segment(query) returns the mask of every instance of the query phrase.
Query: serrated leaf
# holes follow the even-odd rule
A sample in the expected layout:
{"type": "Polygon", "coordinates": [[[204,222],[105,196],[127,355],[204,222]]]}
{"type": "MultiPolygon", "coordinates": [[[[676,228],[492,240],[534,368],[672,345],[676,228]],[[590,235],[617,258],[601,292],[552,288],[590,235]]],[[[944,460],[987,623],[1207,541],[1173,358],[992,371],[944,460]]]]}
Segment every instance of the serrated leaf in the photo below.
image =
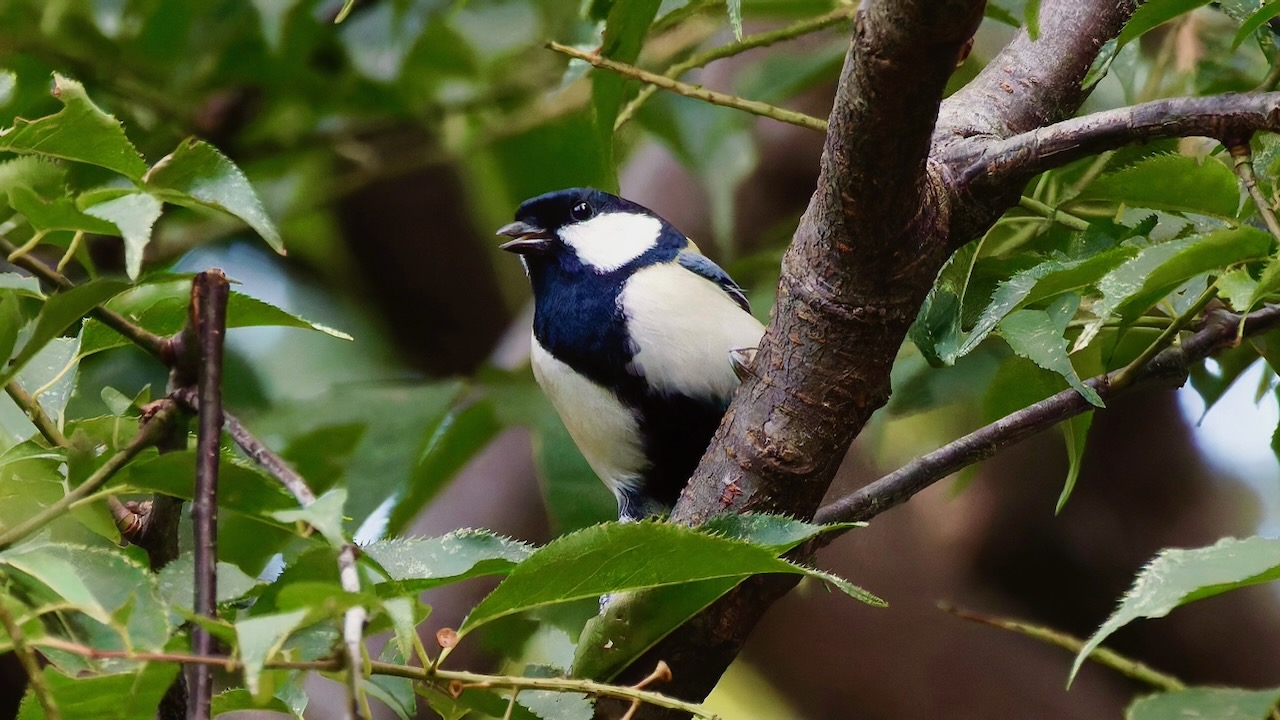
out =
{"type": "Polygon", "coordinates": [[[1273,18],[1280,14],[1280,3],[1272,1],[1263,3],[1258,9],[1244,21],[1232,40],[1231,49],[1236,50],[1241,43],[1273,18]]]}
{"type": "Polygon", "coordinates": [[[80,83],[55,73],[53,77],[53,94],[64,106],[58,113],[30,121],[18,119],[12,128],[0,132],[0,150],[26,154],[34,154],[96,165],[113,170],[135,181],[140,179],[146,170],[145,162],[127,137],[120,122],[96,106],[88,97],[80,83]]]}
{"type": "Polygon", "coordinates": [[[1136,619],[1163,617],[1178,606],[1240,588],[1272,581],[1280,577],[1280,539],[1252,537],[1246,539],[1224,538],[1212,546],[1193,549],[1167,549],[1160,552],[1137,576],[1133,585],[1122,600],[1120,606],[1088,640],[1075,659],[1070,677],[1074,678],[1085,658],[1115,631],[1136,619]]]}
{"type": "Polygon", "coordinates": [[[0,375],[0,386],[7,383],[46,345],[54,338],[60,335],[82,318],[93,308],[118,295],[130,286],[127,282],[99,278],[51,296],[45,303],[38,316],[31,335],[18,353],[0,375]]]}
{"type": "Polygon", "coordinates": [[[1091,308],[1097,319],[1087,325],[1077,339],[1073,352],[1082,348],[1092,341],[1105,322],[1116,314],[1126,321],[1134,319],[1188,280],[1200,274],[1267,257],[1271,253],[1272,238],[1266,233],[1248,225],[1158,244],[1143,249],[1138,256],[1128,261],[1106,275],[1096,286],[1103,298],[1091,308]]]}
{"type": "MultiPolygon", "coordinates": [[[[44,667],[43,674],[45,684],[63,720],[141,720],[154,717],[161,699],[181,669],[176,663],[156,663],[143,664],[137,671],[72,677],[51,666],[44,667]]],[[[29,693],[24,699],[18,714],[18,720],[44,720],[46,716],[39,701],[29,693]]]]}
{"type": "Polygon", "coordinates": [[[1280,697],[1280,688],[1261,690],[1249,690],[1234,688],[1206,687],[1193,687],[1145,696],[1134,701],[1127,709],[1125,715],[1126,720],[1169,720],[1175,718],[1185,718],[1199,720],[1262,720],[1271,717],[1271,710],[1280,697]]]}
{"type": "Polygon", "coordinates": [[[1098,178],[1088,185],[1073,201],[1107,201],[1133,207],[1202,214],[1231,219],[1235,219],[1240,203],[1239,185],[1233,171],[1213,156],[1202,160],[1178,154],[1162,154],[1145,158],[1134,164],[1098,178]]]}
{"type": "Polygon", "coordinates": [[[1149,0],[1137,8],[1117,38],[1118,44],[1122,46],[1134,40],[1158,26],[1203,5],[1207,4],[1208,0],[1149,0]]]}
{"type": "MultiPolygon", "coordinates": [[[[1253,278],[1245,268],[1236,268],[1218,276],[1217,281],[1218,295],[1237,313],[1247,313],[1252,307],[1258,295],[1259,282],[1253,278]]],[[[1268,267],[1279,264],[1273,258],[1268,267]]],[[[1277,268],[1276,274],[1280,274],[1280,267],[1277,268]]]]}
{"type": "Polygon", "coordinates": [[[187,206],[202,206],[222,211],[241,219],[252,228],[278,253],[284,254],[283,243],[279,233],[245,175],[233,162],[209,143],[190,137],[181,143],[173,152],[160,160],[146,174],[142,181],[154,194],[171,203],[187,206]]]}
{"type": "Polygon", "coordinates": [[[486,531],[465,529],[434,538],[394,538],[365,545],[361,549],[364,556],[377,563],[388,580],[375,586],[380,595],[397,594],[415,595],[427,589],[476,577],[506,574],[534,551],[533,547],[486,531]]]}
{"type": "MultiPolygon", "coordinates": [[[[560,537],[532,554],[468,614],[459,630],[460,636],[498,618],[553,604],[623,592],[722,578],[743,578],[760,573],[820,574],[779,558],[772,550],[663,522],[646,522],[602,524],[560,537]]],[[[864,592],[860,600],[884,603],[864,592]]],[[[851,586],[840,585],[848,593],[851,586]]]]}
{"type": "Polygon", "coordinates": [[[247,688],[256,699],[260,697],[261,686],[260,677],[267,661],[277,654],[288,638],[304,621],[308,613],[305,608],[289,612],[255,616],[239,620],[235,624],[238,654],[243,664],[243,674],[247,688]]]}
{"type": "Polygon", "coordinates": [[[152,229],[162,212],[162,203],[153,196],[146,193],[131,193],[84,208],[85,214],[107,221],[116,227],[124,242],[126,271],[130,279],[136,280],[140,273],[145,248],[150,242],[152,229]]]}
{"type": "Polygon", "coordinates": [[[112,235],[117,234],[116,226],[101,219],[90,216],[80,211],[70,197],[41,198],[31,187],[18,186],[10,189],[8,193],[11,206],[25,217],[30,225],[37,231],[53,231],[57,230],[76,231],[112,235]]]}
{"type": "Polygon", "coordinates": [[[1037,310],[1019,310],[1009,314],[999,325],[999,333],[1019,356],[1030,360],[1042,368],[1059,374],[1090,403],[1098,407],[1105,407],[1103,401],[1094,389],[1083,383],[1074,369],[1067,351],[1068,342],[1063,334],[1074,310],[1074,305],[1069,313],[1053,308],[1049,311],[1037,310]]]}
{"type": "MultiPolygon", "coordinates": [[[[272,517],[273,512],[297,508],[297,502],[278,483],[255,467],[244,464],[228,452],[224,452],[219,474],[218,502],[220,509],[232,510],[264,521],[272,517]]],[[[145,492],[162,493],[187,500],[192,499],[195,458],[195,450],[181,450],[160,455],[147,453],[128,465],[113,477],[107,487],[145,492]]]]}

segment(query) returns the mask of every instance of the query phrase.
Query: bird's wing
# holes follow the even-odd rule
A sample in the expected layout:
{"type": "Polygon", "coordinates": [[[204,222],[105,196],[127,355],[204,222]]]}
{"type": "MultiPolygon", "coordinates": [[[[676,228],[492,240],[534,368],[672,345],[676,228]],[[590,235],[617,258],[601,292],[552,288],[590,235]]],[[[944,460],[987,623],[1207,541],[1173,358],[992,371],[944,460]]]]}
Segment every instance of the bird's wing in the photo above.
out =
{"type": "Polygon", "coordinates": [[[677,261],[680,266],[713,282],[717,285],[746,312],[750,312],[749,302],[744,292],[725,271],[705,256],[691,252],[682,252],[677,255],[677,261]]]}

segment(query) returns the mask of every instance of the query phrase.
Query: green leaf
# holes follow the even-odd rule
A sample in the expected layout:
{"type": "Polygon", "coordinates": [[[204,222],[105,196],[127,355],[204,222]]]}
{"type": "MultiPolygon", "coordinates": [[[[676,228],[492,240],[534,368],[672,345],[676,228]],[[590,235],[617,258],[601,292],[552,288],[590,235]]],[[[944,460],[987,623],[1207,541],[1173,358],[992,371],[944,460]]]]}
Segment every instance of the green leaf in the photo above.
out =
{"type": "Polygon", "coordinates": [[[1177,212],[1187,212],[1234,219],[1240,206],[1240,192],[1236,176],[1224,163],[1212,157],[1201,160],[1179,154],[1161,154],[1148,157],[1118,171],[1101,176],[1088,185],[1072,202],[1091,201],[1105,201],[1138,207],[1177,212]]]}
{"type": "Polygon", "coordinates": [[[68,230],[111,235],[118,234],[116,226],[104,220],[87,215],[79,210],[72,199],[64,196],[51,199],[42,198],[31,188],[24,186],[18,186],[10,189],[8,193],[11,206],[25,217],[30,225],[38,231],[68,230]]]}
{"type": "MultiPolygon", "coordinates": [[[[1217,283],[1219,297],[1223,299],[1236,313],[1247,313],[1256,301],[1255,298],[1266,294],[1258,292],[1259,281],[1254,279],[1244,267],[1233,269],[1218,276],[1217,283]]],[[[1280,263],[1273,259],[1269,264],[1267,270],[1274,275],[1280,275],[1280,263]]]]}
{"type": "Polygon", "coordinates": [[[377,564],[388,580],[376,586],[380,595],[414,595],[431,588],[476,577],[505,574],[527,558],[535,550],[531,546],[481,530],[462,529],[437,538],[396,538],[375,542],[361,547],[362,554],[377,564]]]}
{"type": "MultiPolygon", "coordinates": [[[[173,663],[148,663],[131,672],[69,677],[52,665],[43,669],[44,680],[63,720],[141,720],[155,717],[160,700],[173,682],[181,667],[173,663]]],[[[24,699],[18,714],[18,720],[44,720],[46,716],[39,701],[29,693],[24,699]]]]}
{"type": "Polygon", "coordinates": [[[340,547],[347,542],[343,527],[343,510],[347,497],[346,487],[335,487],[326,492],[315,500],[312,504],[303,508],[277,511],[271,514],[277,520],[284,523],[302,522],[308,524],[319,532],[335,547],[340,547]]]}
{"type": "MultiPolygon", "coordinates": [[[[186,323],[191,284],[191,277],[176,277],[165,274],[131,288],[109,301],[107,307],[123,315],[152,333],[163,336],[171,335],[182,329],[186,323]]],[[[351,335],[305,319],[253,297],[233,290],[228,299],[227,322],[229,328],[268,326],[299,328],[318,331],[339,339],[352,340],[351,335]]],[[[110,349],[128,346],[129,342],[113,330],[92,319],[86,322],[82,352],[84,357],[110,349]]]]}
{"type": "Polygon", "coordinates": [[[1085,658],[1115,631],[1137,618],[1162,618],[1175,608],[1188,603],[1240,588],[1272,581],[1280,577],[1280,539],[1253,537],[1245,539],[1225,538],[1211,546],[1193,549],[1164,549],[1137,576],[1133,585],[1121,602],[1120,606],[1088,640],[1075,659],[1070,677],[1074,678],[1085,658]]]}
{"type": "Polygon", "coordinates": [[[243,673],[246,686],[255,697],[259,699],[261,687],[260,677],[266,663],[278,653],[288,638],[304,621],[308,613],[305,608],[288,612],[254,616],[236,621],[235,626],[239,656],[243,664],[243,673]]]}
{"type": "Polygon", "coordinates": [[[1076,341],[1074,351],[1090,343],[1106,321],[1118,314],[1123,320],[1130,321],[1145,312],[1160,300],[1184,283],[1200,274],[1267,257],[1271,253],[1272,238],[1266,233],[1248,225],[1162,243],[1145,248],[1135,257],[1106,275],[1096,286],[1103,298],[1091,308],[1097,319],[1086,326],[1076,341]]]}
{"type": "Polygon", "coordinates": [[[1007,9],[998,5],[994,2],[987,2],[984,9],[984,16],[991,19],[1014,28],[1021,28],[1021,23],[1017,17],[1007,9]]]}
{"type": "Polygon", "coordinates": [[[1039,0],[1027,0],[1024,6],[1024,26],[1030,40],[1037,40],[1039,35],[1039,0]]]}
{"type": "Polygon", "coordinates": [[[162,212],[162,203],[150,194],[138,192],[128,194],[85,208],[85,214],[110,222],[117,228],[124,241],[126,271],[130,279],[136,280],[140,274],[144,251],[150,241],[152,229],[162,212]]]}
{"type": "Polygon", "coordinates": [[[1067,476],[1055,508],[1055,514],[1060,514],[1074,489],[1079,476],[1080,470],[1088,433],[1093,417],[1093,411],[1074,416],[1060,424],[1066,446],[1069,464],[1067,476]]]}
{"type": "MultiPolygon", "coordinates": [[[[157,573],[158,589],[161,596],[171,608],[188,613],[192,612],[193,602],[194,557],[191,551],[185,551],[177,558],[167,564],[157,573]]],[[[247,575],[234,565],[219,561],[216,565],[216,603],[221,604],[240,599],[262,583],[247,575]]]]}
{"type": "Polygon", "coordinates": [[[1090,403],[1098,407],[1105,407],[1103,401],[1094,389],[1083,383],[1075,371],[1067,351],[1068,342],[1064,335],[1067,323],[1074,313],[1074,302],[1069,306],[1060,303],[1049,310],[1019,310],[1009,314],[999,325],[999,332],[1016,354],[1032,361],[1042,368],[1059,374],[1090,403]]]}
{"type": "Polygon", "coordinates": [[[1205,409],[1197,423],[1202,420],[1250,365],[1258,359],[1258,352],[1251,344],[1243,343],[1235,347],[1228,348],[1214,357],[1212,367],[1209,362],[1198,363],[1189,368],[1191,385],[1201,397],[1205,405],[1205,409]]]}
{"type": "MultiPolygon", "coordinates": [[[[657,13],[662,0],[616,0],[610,9],[598,55],[624,63],[633,64],[640,52],[645,36],[657,13]]],[[[596,69],[592,75],[592,104],[595,116],[596,132],[604,166],[609,171],[608,176],[616,178],[613,168],[613,129],[617,114],[624,97],[626,79],[618,74],[596,69]]]]}
{"type": "Polygon", "coordinates": [[[99,278],[54,295],[48,299],[37,318],[31,335],[16,356],[0,375],[0,386],[9,382],[38,351],[86,315],[91,310],[129,288],[128,282],[99,278]]]}
{"type": "Polygon", "coordinates": [[[171,203],[187,206],[203,206],[222,211],[241,219],[258,233],[277,253],[284,254],[284,247],[279,233],[245,175],[234,163],[209,143],[190,137],[181,143],[173,152],[160,160],[148,171],[143,179],[146,187],[159,197],[171,203]]]}
{"type": "MultiPolygon", "coordinates": [[[[758,573],[821,574],[779,558],[772,550],[663,522],[648,521],[631,523],[608,523],[562,536],[532,554],[469,613],[458,632],[461,636],[488,622],[520,612],[559,603],[616,593],[734,576],[740,580],[758,573]]],[[[881,600],[842,582],[840,589],[870,604],[884,604],[881,600]]]]}
{"type": "Polygon", "coordinates": [[[35,154],[101,166],[138,181],[146,170],[146,164],[127,137],[120,122],[96,106],[88,97],[80,83],[55,73],[53,77],[53,94],[64,106],[58,113],[31,121],[17,119],[13,127],[0,133],[0,149],[23,154],[35,154]]]}
{"type": "Polygon", "coordinates": [[[1280,2],[1273,1],[1265,3],[1244,21],[1234,37],[1231,46],[1232,51],[1237,49],[1242,42],[1273,18],[1280,14],[1280,2]]]}
{"type": "Polygon", "coordinates": [[[392,507],[388,521],[387,534],[399,535],[461,469],[496,437],[502,428],[496,417],[491,400],[487,399],[451,412],[439,419],[429,436],[405,491],[392,507]]]}
{"type": "Polygon", "coordinates": [[[964,299],[980,247],[980,242],[970,242],[960,249],[947,261],[921,307],[916,319],[909,331],[910,338],[930,364],[937,367],[953,364],[959,354],[958,350],[962,341],[962,311],[964,299]]]}
{"type": "Polygon", "coordinates": [[[1271,717],[1271,709],[1280,698],[1280,688],[1261,690],[1248,690],[1233,688],[1205,687],[1194,687],[1145,696],[1134,701],[1128,708],[1125,715],[1126,720],[1169,720],[1175,718],[1193,718],[1197,720],[1262,720],[1271,717]]]}
{"type": "MultiPolygon", "coordinates": [[[[741,582],[740,576],[656,588],[614,598],[597,617],[591,619],[583,630],[575,653],[572,676],[608,681],[685,622],[741,582]]],[[[828,532],[848,528],[852,525],[816,525],[776,515],[756,514],[727,514],[714,517],[702,527],[706,531],[766,548],[775,554],[782,554],[801,544],[828,532]]]]}
{"type": "Polygon", "coordinates": [[[743,36],[742,0],[727,0],[727,7],[730,25],[736,42],[741,41],[743,36]]]}
{"type": "Polygon", "coordinates": [[[1158,26],[1179,16],[1206,4],[1209,0],[1149,0],[1137,8],[1123,29],[1118,37],[1118,44],[1122,46],[1134,40],[1158,26]]]}
{"type": "MultiPolygon", "coordinates": [[[[232,510],[263,521],[272,518],[273,512],[295,509],[298,503],[272,478],[264,474],[255,466],[251,466],[224,451],[219,474],[218,503],[220,509],[232,510]]],[[[144,492],[158,492],[188,500],[192,499],[195,450],[184,450],[162,454],[145,454],[124,468],[108,483],[108,487],[144,492]]]]}

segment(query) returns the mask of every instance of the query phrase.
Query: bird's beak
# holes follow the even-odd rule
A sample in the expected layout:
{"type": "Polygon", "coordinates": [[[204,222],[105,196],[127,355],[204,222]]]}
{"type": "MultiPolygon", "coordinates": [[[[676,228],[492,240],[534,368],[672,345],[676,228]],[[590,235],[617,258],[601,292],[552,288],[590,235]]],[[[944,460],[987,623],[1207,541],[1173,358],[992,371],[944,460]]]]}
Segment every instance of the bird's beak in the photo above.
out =
{"type": "Polygon", "coordinates": [[[554,240],[553,236],[543,229],[522,221],[515,221],[499,229],[496,235],[514,238],[498,247],[503,250],[523,255],[543,254],[549,250],[554,240]]]}

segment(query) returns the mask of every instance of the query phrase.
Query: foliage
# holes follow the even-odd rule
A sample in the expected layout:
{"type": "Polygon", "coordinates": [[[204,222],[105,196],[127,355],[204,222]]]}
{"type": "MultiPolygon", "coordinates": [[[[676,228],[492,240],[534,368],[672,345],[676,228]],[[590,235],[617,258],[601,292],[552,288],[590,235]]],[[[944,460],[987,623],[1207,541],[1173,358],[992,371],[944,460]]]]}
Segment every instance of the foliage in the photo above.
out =
{"type": "MultiPolygon", "coordinates": [[[[138,416],[164,378],[162,365],[140,357],[111,317],[163,338],[183,331],[191,278],[181,256],[217,240],[245,248],[247,237],[316,275],[348,283],[335,203],[386,178],[464,157],[476,223],[496,225],[524,197],[568,184],[617,188],[619,168],[647,139],[662,143],[705,190],[716,249],[733,257],[735,192],[761,158],[753,117],[671,95],[643,104],[635,80],[566,60],[541,48],[552,38],[661,73],[722,41],[749,44],[754,22],[788,27],[843,8],[832,2],[599,0],[584,4],[537,0],[447,3],[413,0],[356,5],[343,24],[332,25],[333,3],[305,0],[240,3],[80,3],[15,0],[1,7],[0,85],[0,244],[14,264],[57,266],[75,281],[65,288],[16,271],[0,273],[0,382],[12,388],[0,407],[0,615],[7,627],[0,649],[37,653],[48,662],[23,701],[20,718],[150,717],[188,651],[192,626],[204,627],[226,647],[235,670],[213,713],[263,707],[301,717],[308,701],[301,682],[313,670],[344,677],[403,718],[415,716],[420,700],[443,716],[589,717],[594,697],[635,689],[541,683],[563,674],[606,681],[746,577],[762,573],[803,574],[874,606],[880,598],[786,554],[836,529],[773,516],[719,519],[696,531],[661,522],[605,523],[611,503],[525,370],[485,368],[466,378],[438,378],[343,384],[266,398],[251,361],[225,387],[233,408],[307,479],[318,500],[302,505],[263,468],[227,446],[221,456],[217,615],[199,619],[192,607],[194,563],[189,548],[157,574],[137,547],[122,547],[108,498],[193,497],[195,451],[145,449],[85,499],[70,494],[136,438],[138,416]],[[460,529],[437,537],[404,536],[413,521],[494,438],[510,427],[529,428],[556,538],[539,547],[481,530],[460,529]],[[417,633],[431,610],[421,593],[482,577],[501,580],[436,651],[425,648],[417,633]],[[367,613],[367,632],[390,635],[385,654],[361,677],[341,655],[344,620],[353,607],[367,613]],[[457,642],[473,643],[472,632],[498,646],[513,675],[473,676],[437,667],[457,642]],[[616,604],[591,619],[600,596],[647,596],[658,610],[638,619],[616,604]],[[373,528],[356,561],[357,588],[344,584],[339,566],[358,528],[373,528]],[[548,634],[570,639],[554,664],[533,656],[548,634]],[[13,530],[69,504],[30,535],[13,530]],[[103,262],[95,247],[118,249],[119,261],[103,262]],[[449,683],[464,678],[479,686],[454,694],[449,683]]],[[[951,258],[921,309],[898,368],[888,420],[964,402],[987,407],[990,421],[1068,387],[1104,408],[1088,378],[1124,369],[1170,340],[1164,330],[1196,319],[1213,293],[1238,313],[1278,300],[1280,251],[1223,147],[1155,142],[1080,161],[1034,179],[1020,205],[951,258]]],[[[1121,105],[1182,89],[1200,93],[1250,89],[1267,71],[1277,4],[1148,0],[1095,68],[1099,102],[1121,105]],[[1143,89],[1133,89],[1141,44],[1194,10],[1227,25],[1204,39],[1210,50],[1179,75],[1146,61],[1143,89]]],[[[1161,616],[1186,602],[1276,578],[1275,541],[1251,538],[1157,556],[1083,654],[1133,618],[1161,616]]],[[[835,77],[846,43],[839,25],[809,56],[750,58],[732,91],[779,105],[835,77]]],[[[1134,719],[1237,708],[1233,717],[1262,717],[1276,702],[1276,692],[1193,688],[1136,700],[1134,719]]],[[[246,290],[231,293],[227,326],[308,330],[337,367],[353,336],[256,298],[246,290]]],[[[1280,373],[1280,355],[1264,336],[1219,357],[1220,374],[1194,367],[1191,381],[1209,406],[1254,362],[1280,373]]],[[[779,249],[771,247],[736,263],[767,314],[779,249]]],[[[1076,485],[1092,414],[1062,423],[1070,467],[1057,510],[1076,485]]],[[[988,25],[1038,24],[1039,2],[989,2],[988,25]]],[[[1251,140],[1264,192],[1273,203],[1279,144],[1270,136],[1251,140]]]]}

